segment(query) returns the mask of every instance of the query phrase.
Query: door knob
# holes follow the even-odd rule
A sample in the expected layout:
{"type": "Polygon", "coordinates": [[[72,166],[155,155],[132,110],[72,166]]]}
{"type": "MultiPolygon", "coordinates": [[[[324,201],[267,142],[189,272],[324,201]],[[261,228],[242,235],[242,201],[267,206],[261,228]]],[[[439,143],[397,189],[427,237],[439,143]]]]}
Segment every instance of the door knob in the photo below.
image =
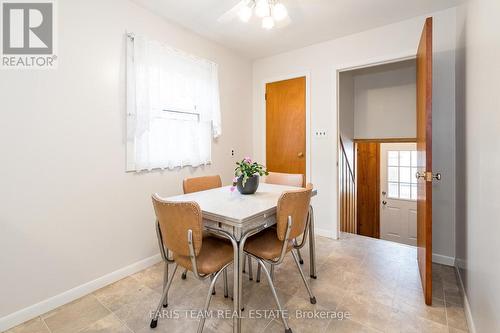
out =
{"type": "Polygon", "coordinates": [[[304,156],[303,152],[299,152],[297,155],[297,157],[302,158],[304,156]]]}
{"type": "Polygon", "coordinates": [[[432,182],[432,180],[441,180],[441,173],[437,173],[435,174],[431,172],[417,172],[415,176],[416,176],[417,179],[422,178],[429,182],[432,182]]]}

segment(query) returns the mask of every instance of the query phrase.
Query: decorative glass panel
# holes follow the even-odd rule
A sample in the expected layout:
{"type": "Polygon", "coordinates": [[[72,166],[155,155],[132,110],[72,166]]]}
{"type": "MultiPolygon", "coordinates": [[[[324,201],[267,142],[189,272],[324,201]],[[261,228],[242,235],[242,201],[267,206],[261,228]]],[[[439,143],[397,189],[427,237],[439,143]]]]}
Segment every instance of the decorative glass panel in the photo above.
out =
{"type": "Polygon", "coordinates": [[[416,200],[417,200],[417,185],[412,185],[411,188],[411,199],[416,200]]]}
{"type": "Polygon", "coordinates": [[[394,198],[398,198],[399,197],[398,184],[399,183],[388,183],[388,197],[394,198]]]}
{"type": "Polygon", "coordinates": [[[405,183],[411,183],[411,168],[409,167],[400,167],[400,177],[399,181],[405,183]]]}
{"type": "Polygon", "coordinates": [[[417,151],[412,151],[411,154],[411,160],[412,160],[411,162],[412,166],[416,167],[417,165],[417,151]]]}
{"type": "Polygon", "coordinates": [[[411,152],[409,151],[400,151],[399,154],[400,155],[399,164],[400,166],[409,167],[411,166],[411,152]]]}
{"type": "Polygon", "coordinates": [[[417,180],[415,176],[417,169],[417,152],[410,150],[403,150],[401,151],[388,151],[387,159],[387,165],[388,197],[395,199],[413,200],[417,200],[417,180]]]}
{"type": "Polygon", "coordinates": [[[411,182],[413,183],[417,183],[416,172],[417,174],[417,168],[412,167],[411,170],[411,182]]]}
{"type": "Polygon", "coordinates": [[[399,167],[388,167],[388,181],[391,182],[397,182],[399,181],[398,168],[399,167]]]}
{"type": "Polygon", "coordinates": [[[400,190],[399,197],[402,199],[411,199],[411,186],[410,184],[406,184],[400,183],[400,190]]]}
{"type": "Polygon", "coordinates": [[[388,151],[388,166],[397,166],[399,165],[398,161],[399,157],[399,152],[397,151],[388,151]]]}

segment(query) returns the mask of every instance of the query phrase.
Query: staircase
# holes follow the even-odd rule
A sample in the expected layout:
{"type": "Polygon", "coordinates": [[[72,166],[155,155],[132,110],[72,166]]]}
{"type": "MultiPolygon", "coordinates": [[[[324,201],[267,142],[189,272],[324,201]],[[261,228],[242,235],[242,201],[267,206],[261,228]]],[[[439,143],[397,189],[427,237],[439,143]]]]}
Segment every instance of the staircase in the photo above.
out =
{"type": "Polygon", "coordinates": [[[356,196],[355,177],[348,160],[342,139],[340,137],[339,168],[339,188],[340,210],[340,231],[356,234],[357,232],[356,217],[356,196]]]}

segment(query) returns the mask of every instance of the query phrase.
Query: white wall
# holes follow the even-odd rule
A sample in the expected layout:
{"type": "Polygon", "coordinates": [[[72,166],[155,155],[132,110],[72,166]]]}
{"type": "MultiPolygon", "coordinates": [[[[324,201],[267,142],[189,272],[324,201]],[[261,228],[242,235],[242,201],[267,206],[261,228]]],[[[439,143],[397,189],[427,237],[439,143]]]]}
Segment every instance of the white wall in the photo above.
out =
{"type": "Polygon", "coordinates": [[[354,79],[351,71],[347,71],[339,74],[339,128],[340,136],[342,140],[348,161],[352,170],[354,167],[354,135],[355,131],[354,124],[354,79]]]}
{"type": "Polygon", "coordinates": [[[500,332],[500,250],[499,245],[500,225],[499,221],[500,201],[500,141],[498,137],[500,130],[500,22],[498,18],[500,4],[499,0],[473,0],[458,10],[457,27],[457,79],[456,83],[457,113],[457,192],[457,237],[456,241],[457,263],[462,281],[464,281],[467,299],[466,311],[469,316],[469,328],[471,332],[500,332]]]}
{"type": "Polygon", "coordinates": [[[414,60],[405,61],[353,71],[354,83],[354,138],[359,139],[388,138],[416,138],[416,64],[414,60]]]}
{"type": "Polygon", "coordinates": [[[59,39],[59,66],[57,70],[35,71],[2,71],[0,75],[0,152],[2,159],[0,178],[0,331],[5,316],[158,253],[150,195],[155,191],[165,196],[182,193],[181,180],[190,175],[220,174],[226,184],[232,179],[233,162],[229,149],[234,148],[239,157],[251,152],[251,62],[220,46],[172,24],[126,0],[67,0],[58,1],[59,39]],[[175,47],[219,63],[219,71],[223,134],[213,146],[213,163],[210,167],[138,174],[125,172],[125,33],[127,29],[166,42],[175,47]],[[248,135],[242,135],[241,126],[249,128],[248,135]]]}
{"type": "MultiPolygon", "coordinates": [[[[337,235],[337,196],[336,188],[337,136],[337,80],[333,72],[334,67],[347,68],[386,60],[415,55],[425,17],[419,17],[353,35],[310,46],[289,52],[255,61],[253,68],[254,148],[254,156],[260,160],[265,161],[265,110],[263,100],[263,85],[266,80],[299,72],[309,72],[311,79],[310,85],[311,109],[311,134],[318,129],[325,129],[328,134],[326,138],[311,137],[311,180],[319,190],[318,196],[314,201],[318,231],[328,235],[337,235]]],[[[435,252],[446,257],[453,257],[455,252],[454,235],[454,185],[455,181],[454,168],[454,88],[455,8],[434,13],[434,49],[435,53],[434,66],[434,140],[433,145],[435,169],[443,174],[443,181],[434,185],[434,231],[433,244],[435,252]]]]}

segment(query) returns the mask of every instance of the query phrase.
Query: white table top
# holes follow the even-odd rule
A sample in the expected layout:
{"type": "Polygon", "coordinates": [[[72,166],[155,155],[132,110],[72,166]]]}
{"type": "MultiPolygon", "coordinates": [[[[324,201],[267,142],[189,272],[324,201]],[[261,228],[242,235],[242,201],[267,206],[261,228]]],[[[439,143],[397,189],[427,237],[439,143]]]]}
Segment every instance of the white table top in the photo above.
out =
{"type": "Polygon", "coordinates": [[[203,213],[204,218],[216,220],[228,220],[229,222],[242,223],[264,214],[274,214],[276,210],[277,202],[280,196],[283,191],[298,189],[297,187],[260,183],[257,192],[251,195],[241,195],[236,188],[232,193],[229,186],[187,194],[164,198],[169,201],[194,201],[198,203],[203,213]]]}

